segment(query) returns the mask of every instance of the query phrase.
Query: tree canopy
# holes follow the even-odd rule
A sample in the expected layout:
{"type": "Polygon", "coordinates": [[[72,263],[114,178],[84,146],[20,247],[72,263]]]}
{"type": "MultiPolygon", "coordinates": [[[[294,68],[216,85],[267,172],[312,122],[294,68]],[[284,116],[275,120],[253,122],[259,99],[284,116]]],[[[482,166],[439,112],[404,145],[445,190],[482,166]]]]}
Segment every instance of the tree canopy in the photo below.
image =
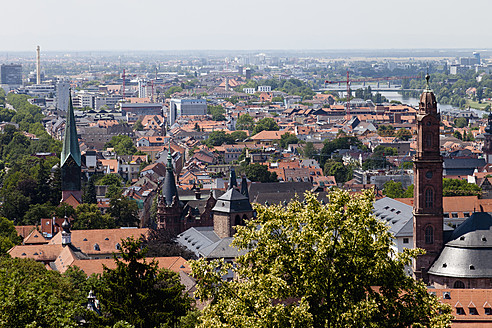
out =
{"type": "Polygon", "coordinates": [[[253,135],[265,130],[268,131],[278,131],[279,127],[273,118],[267,118],[269,117],[262,119],[257,122],[253,129],[253,135]]]}
{"type": "Polygon", "coordinates": [[[145,259],[146,249],[141,248],[141,241],[130,238],[121,242],[122,249],[119,255],[121,259],[115,255],[116,269],[105,268],[102,277],[102,283],[97,286],[96,294],[99,299],[103,316],[92,319],[100,324],[111,325],[121,321],[125,321],[137,328],[158,327],[162,324],[173,327],[179,322],[179,318],[185,315],[191,308],[192,301],[184,292],[184,286],[180,284],[179,276],[175,273],[166,269],[160,269],[155,261],[149,262],[145,259]]]}
{"type": "Polygon", "coordinates": [[[232,245],[249,252],[237,258],[234,266],[223,261],[206,261],[202,259],[190,264],[198,285],[196,294],[202,300],[212,300],[203,311],[199,327],[423,327],[446,327],[451,323],[450,307],[439,302],[436,296],[429,293],[423,283],[415,280],[404,272],[404,268],[419,251],[406,249],[401,253],[396,253],[392,247],[392,237],[384,223],[372,216],[373,190],[368,190],[360,195],[350,196],[347,191],[336,190],[329,194],[327,205],[319,201],[314,193],[306,193],[304,203],[297,199],[292,201],[286,206],[266,206],[256,205],[257,217],[247,222],[245,227],[238,227],[232,245]],[[237,276],[231,281],[224,281],[221,276],[230,270],[237,276]]]}
{"type": "Polygon", "coordinates": [[[239,130],[249,130],[249,131],[253,130],[254,126],[254,119],[247,113],[240,116],[239,117],[236,123],[236,129],[239,130]]]}
{"type": "Polygon", "coordinates": [[[276,182],[278,181],[277,174],[274,172],[269,172],[268,167],[264,165],[257,163],[252,163],[254,164],[250,164],[245,167],[244,171],[248,179],[255,182],[276,182]]]}
{"type": "Polygon", "coordinates": [[[137,149],[133,143],[132,138],[126,135],[117,135],[112,137],[110,141],[105,144],[106,149],[107,148],[114,148],[114,151],[119,155],[134,155],[137,151],[137,149]]]}

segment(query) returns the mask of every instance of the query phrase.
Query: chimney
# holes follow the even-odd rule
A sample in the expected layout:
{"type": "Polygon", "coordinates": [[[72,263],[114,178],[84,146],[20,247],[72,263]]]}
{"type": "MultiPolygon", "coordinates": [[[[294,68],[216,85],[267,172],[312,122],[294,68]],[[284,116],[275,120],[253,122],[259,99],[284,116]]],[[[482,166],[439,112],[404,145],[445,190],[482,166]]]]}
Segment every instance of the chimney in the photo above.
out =
{"type": "Polygon", "coordinates": [[[37,66],[36,64],[37,72],[37,78],[36,82],[38,85],[41,84],[41,78],[40,61],[40,47],[38,44],[37,49],[37,66]]]}

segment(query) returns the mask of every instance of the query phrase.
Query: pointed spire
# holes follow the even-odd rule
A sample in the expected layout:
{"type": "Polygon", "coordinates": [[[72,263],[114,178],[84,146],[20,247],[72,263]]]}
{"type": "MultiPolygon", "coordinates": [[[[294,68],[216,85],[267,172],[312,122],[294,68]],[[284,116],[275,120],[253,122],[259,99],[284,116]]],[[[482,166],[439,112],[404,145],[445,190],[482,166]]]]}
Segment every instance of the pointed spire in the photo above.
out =
{"type": "Polygon", "coordinates": [[[237,180],[235,171],[234,167],[231,167],[230,172],[230,177],[229,181],[228,190],[233,188],[234,187],[238,188],[237,187],[237,180]]]}
{"type": "Polygon", "coordinates": [[[171,152],[171,148],[169,145],[168,153],[168,157],[167,170],[164,182],[162,193],[164,197],[166,205],[172,205],[174,200],[179,201],[175,178],[173,168],[171,152]]]}
{"type": "Polygon", "coordinates": [[[61,166],[63,166],[66,161],[71,156],[75,162],[79,166],[81,166],[81,154],[78,141],[76,125],[72,101],[71,94],[69,94],[69,107],[67,112],[63,143],[63,146],[61,156],[61,166]]]}
{"type": "Polygon", "coordinates": [[[249,199],[248,185],[247,182],[246,176],[244,176],[242,177],[241,186],[241,194],[248,198],[249,199]]]}

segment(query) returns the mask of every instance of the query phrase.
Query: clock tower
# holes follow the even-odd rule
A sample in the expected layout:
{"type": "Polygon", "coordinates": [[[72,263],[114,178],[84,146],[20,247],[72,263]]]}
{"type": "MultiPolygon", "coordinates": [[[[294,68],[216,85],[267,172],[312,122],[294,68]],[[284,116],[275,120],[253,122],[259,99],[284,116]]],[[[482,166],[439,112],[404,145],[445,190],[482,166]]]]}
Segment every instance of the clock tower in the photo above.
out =
{"type": "Polygon", "coordinates": [[[64,135],[62,152],[61,155],[61,169],[62,191],[62,198],[61,202],[65,202],[71,195],[80,203],[82,203],[81,178],[81,154],[78,139],[75,119],[71,96],[70,94],[69,107],[67,112],[64,135]]]}
{"type": "Polygon", "coordinates": [[[439,134],[440,130],[440,115],[437,110],[437,104],[435,96],[429,86],[430,75],[426,75],[427,85],[420,98],[419,107],[416,117],[418,134],[417,141],[417,152],[414,158],[414,179],[413,238],[414,248],[420,248],[425,250],[425,254],[419,256],[414,260],[413,269],[415,277],[426,280],[427,271],[440,253],[444,245],[443,236],[443,225],[442,184],[443,162],[440,152],[439,134]]]}

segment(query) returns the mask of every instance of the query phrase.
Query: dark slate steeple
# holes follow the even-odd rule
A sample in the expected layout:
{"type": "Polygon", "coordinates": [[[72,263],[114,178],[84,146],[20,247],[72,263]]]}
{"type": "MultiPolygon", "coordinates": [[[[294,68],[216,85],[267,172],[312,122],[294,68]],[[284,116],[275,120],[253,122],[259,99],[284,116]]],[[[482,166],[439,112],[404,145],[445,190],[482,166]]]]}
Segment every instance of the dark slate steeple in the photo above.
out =
{"type": "Polygon", "coordinates": [[[71,156],[75,162],[79,166],[81,166],[81,154],[78,141],[76,125],[71,95],[69,97],[69,107],[67,113],[65,128],[64,134],[63,147],[61,155],[61,165],[62,167],[71,156]]]}
{"type": "Polygon", "coordinates": [[[245,197],[249,199],[249,197],[248,186],[246,176],[244,176],[242,177],[241,186],[241,194],[245,196],[245,197]]]}
{"type": "Polygon", "coordinates": [[[168,157],[167,170],[164,182],[163,189],[163,196],[165,197],[165,201],[167,205],[171,205],[173,201],[174,196],[176,196],[176,200],[178,201],[179,199],[173,169],[172,159],[171,152],[171,147],[169,147],[168,153],[168,157]]]}
{"type": "Polygon", "coordinates": [[[62,191],[62,202],[66,200],[72,195],[78,202],[82,202],[81,179],[81,154],[78,140],[76,124],[73,107],[71,95],[69,97],[69,107],[67,111],[62,151],[61,154],[61,169],[62,191]]]}
{"type": "Polygon", "coordinates": [[[231,167],[230,172],[230,176],[229,181],[228,190],[233,188],[234,187],[238,188],[237,184],[237,180],[235,171],[234,167],[231,167]]]}

